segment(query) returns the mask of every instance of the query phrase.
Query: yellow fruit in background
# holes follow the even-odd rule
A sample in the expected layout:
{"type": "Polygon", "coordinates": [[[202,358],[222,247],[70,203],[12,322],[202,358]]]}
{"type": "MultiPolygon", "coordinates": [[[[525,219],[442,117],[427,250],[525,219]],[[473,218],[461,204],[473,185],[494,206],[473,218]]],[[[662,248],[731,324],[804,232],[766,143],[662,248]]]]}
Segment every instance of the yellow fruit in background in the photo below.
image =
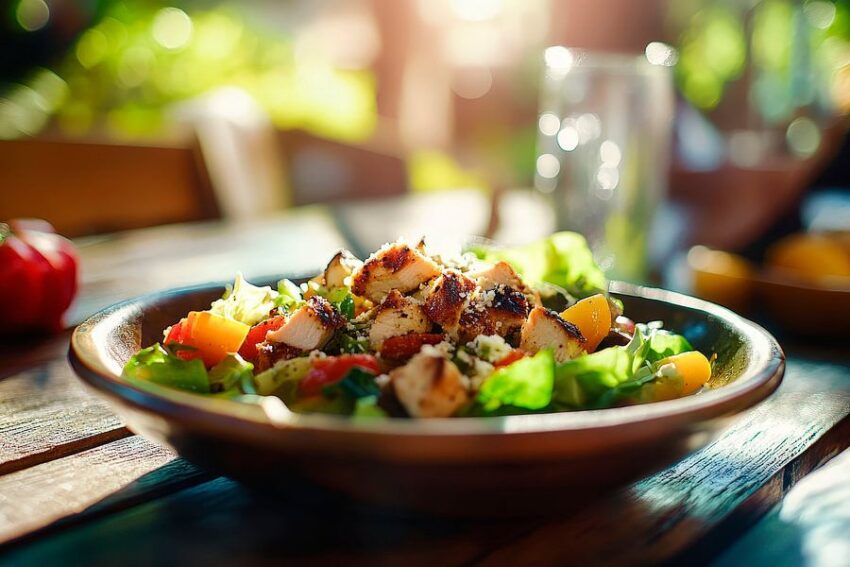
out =
{"type": "Polygon", "coordinates": [[[838,240],[824,235],[812,234],[813,235],[797,234],[786,237],[774,244],[768,251],[766,257],[766,266],[790,272],[802,278],[816,282],[830,276],[850,277],[850,255],[838,240]]]}
{"type": "Polygon", "coordinates": [[[703,246],[695,246],[688,253],[687,260],[693,275],[693,290],[695,295],[726,306],[737,311],[744,311],[748,309],[753,289],[753,280],[756,271],[747,260],[741,257],[727,252],[712,250],[703,246]]]}
{"type": "Polygon", "coordinates": [[[608,300],[604,294],[598,294],[579,301],[565,310],[560,314],[561,318],[572,323],[577,326],[586,340],[584,347],[587,352],[593,352],[599,344],[609,333],[612,323],[612,319],[608,300]]]}
{"type": "Polygon", "coordinates": [[[658,363],[659,368],[669,364],[674,366],[677,374],[682,378],[683,384],[682,396],[694,393],[707,383],[711,376],[711,365],[707,358],[701,353],[697,351],[691,351],[665,358],[658,363]]]}

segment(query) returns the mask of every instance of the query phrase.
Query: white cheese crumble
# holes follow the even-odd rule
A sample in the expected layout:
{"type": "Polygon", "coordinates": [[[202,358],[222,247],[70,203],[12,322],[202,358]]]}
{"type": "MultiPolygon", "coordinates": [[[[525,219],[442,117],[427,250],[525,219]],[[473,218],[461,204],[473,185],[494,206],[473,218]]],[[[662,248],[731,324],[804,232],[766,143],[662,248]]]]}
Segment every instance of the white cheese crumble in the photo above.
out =
{"type": "Polygon", "coordinates": [[[480,335],[466,345],[475,352],[478,357],[491,363],[494,363],[502,359],[512,351],[512,347],[499,335],[493,335],[489,336],[480,335]]]}

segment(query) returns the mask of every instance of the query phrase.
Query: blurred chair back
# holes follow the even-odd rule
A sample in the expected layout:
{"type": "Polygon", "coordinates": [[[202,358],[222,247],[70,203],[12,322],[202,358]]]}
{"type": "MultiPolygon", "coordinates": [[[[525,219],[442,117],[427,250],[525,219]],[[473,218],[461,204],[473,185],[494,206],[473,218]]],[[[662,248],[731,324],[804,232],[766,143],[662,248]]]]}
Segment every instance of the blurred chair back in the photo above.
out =
{"type": "Polygon", "coordinates": [[[146,146],[141,145],[93,143],[82,141],[35,139],[0,141],[0,218],[35,217],[46,219],[60,232],[70,237],[178,222],[217,218],[218,210],[195,140],[189,140],[185,144],[146,146]]]}
{"type": "Polygon", "coordinates": [[[290,193],[286,187],[283,164],[273,126],[265,110],[246,92],[236,87],[223,87],[175,106],[172,113],[177,122],[190,126],[197,136],[203,159],[223,217],[235,219],[248,219],[266,215],[290,205],[290,193]]]}
{"type": "Polygon", "coordinates": [[[326,203],[345,200],[371,199],[405,194],[408,190],[408,182],[406,164],[400,145],[383,139],[378,135],[367,142],[355,145],[321,138],[301,130],[287,130],[278,133],[279,143],[285,159],[288,184],[291,188],[293,204],[326,203]]]}

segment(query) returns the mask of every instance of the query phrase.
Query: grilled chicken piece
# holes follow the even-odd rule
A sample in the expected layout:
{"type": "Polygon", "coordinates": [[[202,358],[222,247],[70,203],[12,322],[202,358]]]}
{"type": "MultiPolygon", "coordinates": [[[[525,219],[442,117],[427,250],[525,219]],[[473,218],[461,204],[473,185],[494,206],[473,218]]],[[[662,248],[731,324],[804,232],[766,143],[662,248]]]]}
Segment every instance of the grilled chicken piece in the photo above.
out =
{"type": "Polygon", "coordinates": [[[417,301],[403,295],[396,289],[390,291],[384,300],[374,311],[374,317],[369,332],[369,339],[371,347],[375,350],[380,350],[382,344],[387,338],[414,333],[424,333],[430,330],[431,324],[417,301]]]}
{"type": "Polygon", "coordinates": [[[476,283],[456,270],[446,270],[441,276],[436,279],[428,291],[424,302],[423,309],[428,318],[448,331],[454,330],[457,326],[465,307],[469,304],[476,289],[476,283]]]}
{"type": "Polygon", "coordinates": [[[494,323],[496,334],[505,337],[513,334],[521,329],[529,313],[529,303],[525,295],[516,289],[502,285],[486,292],[494,294],[487,311],[490,318],[494,323]]]}
{"type": "Polygon", "coordinates": [[[468,401],[467,381],[455,364],[441,356],[433,347],[424,347],[422,351],[416,355],[404,366],[392,370],[389,375],[397,398],[412,417],[447,417],[453,414],[468,401]]]}
{"type": "Polygon", "coordinates": [[[515,289],[501,285],[493,289],[481,292],[462,313],[457,327],[455,331],[458,341],[463,343],[471,341],[479,335],[489,336],[494,335],[505,337],[515,336],[522,327],[529,312],[529,303],[525,295],[515,289]]]}
{"type": "Polygon", "coordinates": [[[520,291],[534,305],[539,305],[540,301],[539,294],[528,286],[508,263],[504,261],[500,261],[490,266],[473,270],[467,273],[469,277],[475,280],[481,289],[486,290],[494,289],[500,286],[505,286],[520,291]]]}
{"type": "Polygon", "coordinates": [[[257,356],[256,369],[259,373],[273,367],[277,362],[293,359],[303,354],[303,350],[282,343],[263,342],[257,345],[257,356]]]}
{"type": "Polygon", "coordinates": [[[282,327],[277,330],[269,332],[266,337],[267,342],[284,343],[292,347],[305,351],[321,348],[329,341],[335,330],[345,324],[345,320],[329,302],[320,296],[313,296],[308,299],[307,303],[294,312],[282,327]]]}
{"type": "Polygon", "coordinates": [[[547,348],[553,350],[556,361],[563,362],[573,359],[585,352],[583,346],[586,340],[576,326],[560,317],[556,312],[542,307],[535,307],[531,312],[521,330],[520,349],[530,353],[534,353],[547,348]]]}
{"type": "Polygon", "coordinates": [[[513,268],[506,262],[500,261],[491,266],[477,269],[469,272],[468,276],[476,281],[482,289],[487,290],[495,288],[499,286],[506,286],[520,290],[524,287],[524,283],[513,268]]]}
{"type": "Polygon", "coordinates": [[[422,284],[440,275],[439,267],[429,258],[423,255],[406,244],[397,243],[383,249],[372,255],[352,276],[352,290],[355,295],[363,296],[377,303],[383,299],[390,290],[395,289],[402,293],[406,293],[417,289],[422,284]]]}
{"type": "Polygon", "coordinates": [[[345,278],[349,277],[354,271],[362,266],[362,262],[355,257],[347,250],[341,250],[331,259],[324,271],[322,283],[329,289],[339,288],[345,286],[345,278]]]}

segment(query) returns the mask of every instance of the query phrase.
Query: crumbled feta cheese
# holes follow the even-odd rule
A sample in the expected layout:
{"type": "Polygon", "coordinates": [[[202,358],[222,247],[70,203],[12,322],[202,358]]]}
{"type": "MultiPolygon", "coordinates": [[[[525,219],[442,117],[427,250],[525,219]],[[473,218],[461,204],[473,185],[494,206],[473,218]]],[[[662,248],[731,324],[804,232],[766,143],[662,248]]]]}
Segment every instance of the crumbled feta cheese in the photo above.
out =
{"type": "Polygon", "coordinates": [[[501,336],[497,335],[486,336],[480,335],[466,345],[475,352],[477,356],[489,362],[494,363],[502,359],[512,351],[512,347],[501,336]]]}

